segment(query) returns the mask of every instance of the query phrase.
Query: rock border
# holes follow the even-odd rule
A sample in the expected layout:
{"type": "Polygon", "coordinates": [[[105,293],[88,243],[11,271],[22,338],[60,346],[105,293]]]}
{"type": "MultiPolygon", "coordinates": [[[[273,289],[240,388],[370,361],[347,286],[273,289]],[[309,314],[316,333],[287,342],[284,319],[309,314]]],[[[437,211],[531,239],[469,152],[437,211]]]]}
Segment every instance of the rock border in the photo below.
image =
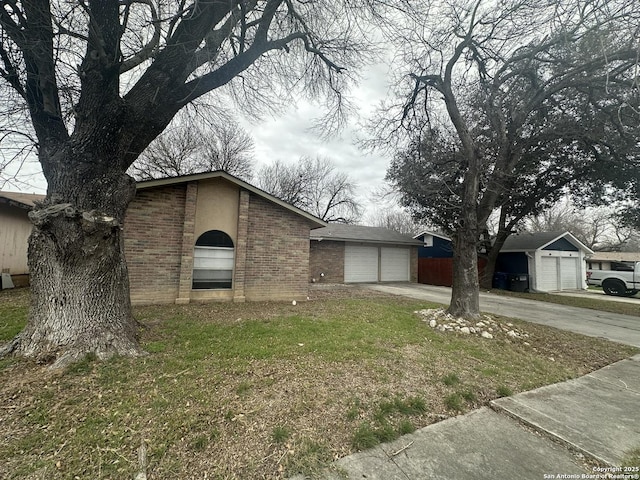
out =
{"type": "MultiPolygon", "coordinates": [[[[480,321],[472,321],[461,318],[457,318],[449,314],[442,308],[436,309],[426,309],[418,310],[414,312],[424,322],[434,329],[444,333],[448,332],[457,333],[464,335],[475,335],[487,339],[494,339],[502,335],[514,340],[524,340],[528,339],[530,335],[521,329],[517,328],[510,322],[502,323],[498,321],[490,315],[481,315],[480,321]]],[[[524,341],[525,346],[530,344],[524,341]]]]}

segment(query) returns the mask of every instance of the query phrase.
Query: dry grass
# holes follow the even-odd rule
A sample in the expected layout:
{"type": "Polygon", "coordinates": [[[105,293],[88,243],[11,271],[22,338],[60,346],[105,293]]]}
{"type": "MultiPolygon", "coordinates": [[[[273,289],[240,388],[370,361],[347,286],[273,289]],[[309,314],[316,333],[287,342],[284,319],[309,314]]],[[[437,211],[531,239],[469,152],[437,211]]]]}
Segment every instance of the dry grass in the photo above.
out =
{"type": "MultiPolygon", "coordinates": [[[[503,393],[522,391],[580,375],[636,353],[632,348],[535,325],[512,321],[528,334],[528,345],[502,338],[494,340],[437,332],[425,325],[413,312],[430,305],[350,288],[315,290],[311,301],[294,306],[281,303],[214,304],[139,308],[135,314],[145,327],[141,340],[151,355],[139,360],[117,359],[106,362],[84,361],[57,375],[47,374],[41,365],[11,359],[0,362],[0,426],[0,478],[133,478],[140,469],[138,449],[146,445],[148,478],[215,478],[226,479],[281,478],[301,471],[311,475],[336,458],[481,405],[503,393]]],[[[0,340],[5,340],[19,328],[26,312],[26,294],[0,292],[0,318],[13,318],[0,325],[0,340]]]]}

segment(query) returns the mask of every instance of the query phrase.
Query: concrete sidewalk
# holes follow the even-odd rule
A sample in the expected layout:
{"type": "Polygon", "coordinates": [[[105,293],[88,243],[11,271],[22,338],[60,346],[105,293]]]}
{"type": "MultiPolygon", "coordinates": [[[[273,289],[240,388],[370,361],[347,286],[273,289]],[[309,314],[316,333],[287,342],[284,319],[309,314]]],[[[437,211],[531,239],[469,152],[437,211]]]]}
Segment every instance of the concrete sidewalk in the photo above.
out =
{"type": "MultiPolygon", "coordinates": [[[[434,424],[387,444],[340,459],[322,478],[329,480],[347,479],[394,480],[450,479],[455,480],[573,478],[568,476],[601,473],[586,465],[584,458],[594,459],[612,467],[619,466],[626,452],[640,446],[640,354],[632,358],[621,361],[580,378],[544,387],[491,402],[491,408],[485,407],[467,414],[434,424]]],[[[640,472],[631,472],[636,478],[640,478],[640,472]]],[[[301,480],[306,477],[299,475],[293,479],[301,480]]]]}

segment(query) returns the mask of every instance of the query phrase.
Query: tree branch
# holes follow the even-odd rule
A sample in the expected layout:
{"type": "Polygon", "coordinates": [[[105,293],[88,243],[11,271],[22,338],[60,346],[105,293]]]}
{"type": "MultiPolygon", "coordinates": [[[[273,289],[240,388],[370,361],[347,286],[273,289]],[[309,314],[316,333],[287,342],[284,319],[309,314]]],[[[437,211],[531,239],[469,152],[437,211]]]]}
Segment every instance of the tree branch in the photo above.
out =
{"type": "MultiPolygon", "coordinates": [[[[120,66],[120,73],[126,72],[134,68],[142,63],[152,57],[157,50],[160,43],[162,30],[161,25],[154,3],[150,0],[121,0],[121,4],[123,3],[127,5],[127,12],[133,3],[137,3],[147,5],[151,12],[152,20],[152,24],[154,28],[154,34],[147,44],[135,55],[123,61],[120,66]]],[[[127,23],[125,19],[122,26],[122,32],[125,31],[127,23]]]]}

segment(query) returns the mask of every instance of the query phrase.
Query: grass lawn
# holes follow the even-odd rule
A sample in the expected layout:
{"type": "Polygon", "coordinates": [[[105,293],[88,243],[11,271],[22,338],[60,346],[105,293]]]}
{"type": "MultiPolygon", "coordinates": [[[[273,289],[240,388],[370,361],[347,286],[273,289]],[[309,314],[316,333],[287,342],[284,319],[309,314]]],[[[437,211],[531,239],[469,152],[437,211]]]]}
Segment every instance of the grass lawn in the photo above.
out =
{"type": "Polygon", "coordinates": [[[575,307],[586,308],[613,313],[636,316],[640,317],[640,299],[636,303],[626,302],[616,302],[603,299],[599,299],[596,294],[593,298],[577,297],[566,295],[562,295],[543,293],[534,293],[514,292],[505,290],[493,289],[490,292],[500,295],[524,298],[575,307]]]}
{"type": "MultiPolygon", "coordinates": [[[[491,399],[575,377],[636,353],[636,349],[537,325],[505,319],[530,336],[525,343],[497,332],[494,339],[435,331],[422,322],[413,311],[431,306],[425,303],[346,288],[338,293],[316,291],[311,301],[294,305],[282,303],[210,304],[137,308],[134,313],[143,326],[140,338],[149,355],[139,359],[85,360],[58,374],[49,373],[40,365],[16,359],[0,360],[0,478],[67,479],[134,478],[143,463],[150,479],[187,478],[233,479],[282,478],[301,472],[312,474],[339,457],[483,405],[491,399]]],[[[0,341],[9,340],[23,325],[27,314],[28,290],[0,291],[0,341]]]]}

